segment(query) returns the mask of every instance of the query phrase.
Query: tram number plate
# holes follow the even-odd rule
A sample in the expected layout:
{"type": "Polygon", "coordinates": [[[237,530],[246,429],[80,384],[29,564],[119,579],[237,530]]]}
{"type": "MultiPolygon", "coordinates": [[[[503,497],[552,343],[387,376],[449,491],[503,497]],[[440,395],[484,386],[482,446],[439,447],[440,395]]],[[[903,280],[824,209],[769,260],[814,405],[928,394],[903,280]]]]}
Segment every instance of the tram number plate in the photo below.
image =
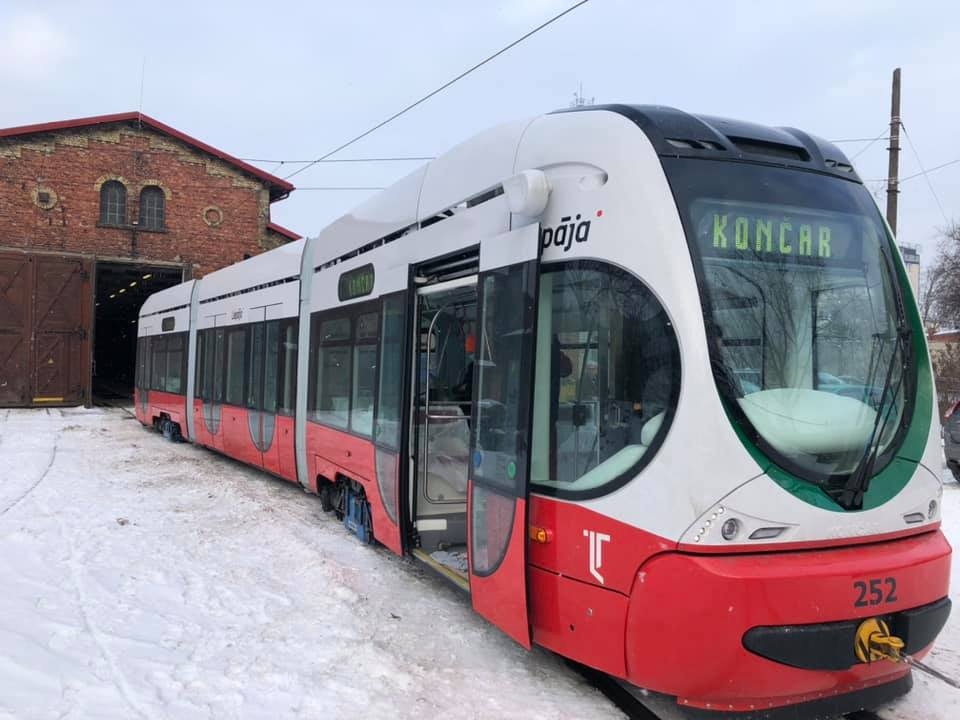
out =
{"type": "Polygon", "coordinates": [[[896,595],[897,583],[896,579],[892,577],[877,578],[861,581],[855,581],[853,587],[857,594],[853,607],[864,607],[896,602],[898,599],[896,595]]]}

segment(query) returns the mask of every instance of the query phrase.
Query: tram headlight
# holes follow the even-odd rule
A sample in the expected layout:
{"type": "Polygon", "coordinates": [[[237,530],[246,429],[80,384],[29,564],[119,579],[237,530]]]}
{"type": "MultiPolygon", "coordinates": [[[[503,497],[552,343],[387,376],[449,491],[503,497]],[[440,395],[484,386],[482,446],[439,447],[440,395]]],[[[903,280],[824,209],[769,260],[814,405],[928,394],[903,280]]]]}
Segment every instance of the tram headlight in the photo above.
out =
{"type": "Polygon", "coordinates": [[[738,534],[740,530],[740,522],[735,518],[730,518],[723,522],[721,529],[721,535],[725,540],[730,541],[734,539],[738,534]]]}
{"type": "Polygon", "coordinates": [[[928,514],[927,512],[928,519],[933,519],[936,515],[938,508],[938,504],[936,500],[930,500],[928,507],[928,514]]]}

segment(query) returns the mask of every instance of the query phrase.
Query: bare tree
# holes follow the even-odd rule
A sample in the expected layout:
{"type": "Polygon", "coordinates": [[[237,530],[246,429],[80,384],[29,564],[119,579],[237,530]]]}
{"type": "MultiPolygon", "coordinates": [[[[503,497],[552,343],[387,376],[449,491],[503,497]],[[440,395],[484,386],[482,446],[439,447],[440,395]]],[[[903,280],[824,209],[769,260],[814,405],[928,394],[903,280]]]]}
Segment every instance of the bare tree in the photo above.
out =
{"type": "Polygon", "coordinates": [[[937,263],[923,270],[920,278],[918,303],[923,327],[928,329],[936,320],[934,304],[937,290],[943,277],[944,271],[937,263]]]}
{"type": "Polygon", "coordinates": [[[960,225],[953,223],[942,231],[937,258],[926,273],[924,285],[921,291],[921,308],[925,323],[931,321],[953,328],[960,326],[960,225]]]}
{"type": "Polygon", "coordinates": [[[944,349],[933,356],[933,364],[936,377],[936,387],[941,415],[960,399],[960,344],[950,342],[944,349]]]}

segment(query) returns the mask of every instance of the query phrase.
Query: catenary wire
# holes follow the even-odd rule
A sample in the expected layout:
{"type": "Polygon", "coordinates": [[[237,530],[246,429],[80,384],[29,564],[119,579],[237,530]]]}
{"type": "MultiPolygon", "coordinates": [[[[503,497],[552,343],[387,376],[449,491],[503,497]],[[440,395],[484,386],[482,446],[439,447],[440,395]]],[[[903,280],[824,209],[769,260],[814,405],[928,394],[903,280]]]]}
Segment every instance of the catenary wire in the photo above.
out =
{"type": "Polygon", "coordinates": [[[866,146],[862,148],[855,154],[851,157],[849,159],[851,163],[858,157],[860,156],[873,146],[876,142],[885,137],[889,137],[885,134],[888,132],[886,128],[882,133],[871,140],[866,146]]]}
{"type": "Polygon", "coordinates": [[[946,225],[950,226],[950,221],[946,213],[938,195],[929,177],[929,173],[925,171],[923,164],[907,129],[905,125],[901,121],[900,125],[916,160],[929,189],[940,211],[946,225]]]}
{"type": "Polygon", "coordinates": [[[590,0],[581,0],[556,15],[527,33],[461,73],[429,93],[390,116],[384,120],[293,172],[283,178],[287,180],[332,156],[369,135],[423,103],[481,67],[503,54],[530,37],[576,9],[586,4],[590,0]]]}

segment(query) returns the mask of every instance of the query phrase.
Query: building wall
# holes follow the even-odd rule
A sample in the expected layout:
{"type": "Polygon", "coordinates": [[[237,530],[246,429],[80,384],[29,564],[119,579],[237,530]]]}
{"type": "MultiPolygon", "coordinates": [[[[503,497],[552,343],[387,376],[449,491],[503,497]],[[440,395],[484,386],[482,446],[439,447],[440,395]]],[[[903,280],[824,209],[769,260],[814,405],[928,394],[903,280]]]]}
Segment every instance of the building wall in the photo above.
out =
{"type": "Polygon", "coordinates": [[[286,239],[267,228],[270,210],[269,189],[261,181],[168,135],[132,123],[119,126],[82,128],[22,137],[0,138],[0,247],[91,254],[109,258],[182,263],[196,277],[283,243],[286,239]],[[100,227],[100,187],[106,180],[119,180],[127,187],[126,224],[122,227],[100,227]],[[148,185],[159,185],[165,193],[165,230],[149,231],[137,228],[140,190],[148,185]],[[48,193],[48,202],[43,204],[41,193],[48,193]]]}

